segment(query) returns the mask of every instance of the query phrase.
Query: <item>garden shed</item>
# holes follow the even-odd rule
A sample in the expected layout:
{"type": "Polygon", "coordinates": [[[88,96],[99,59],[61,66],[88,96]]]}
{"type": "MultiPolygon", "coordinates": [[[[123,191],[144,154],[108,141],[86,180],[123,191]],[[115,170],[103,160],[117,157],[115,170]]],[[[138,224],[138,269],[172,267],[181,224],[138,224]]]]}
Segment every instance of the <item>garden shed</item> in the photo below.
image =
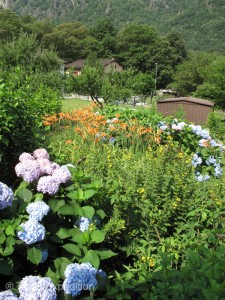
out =
{"type": "Polygon", "coordinates": [[[213,111],[213,109],[214,103],[210,101],[202,99],[190,97],[181,97],[177,98],[170,98],[157,101],[157,105],[158,111],[162,113],[164,117],[170,115],[175,116],[181,107],[182,108],[184,112],[184,116],[186,120],[196,123],[194,124],[199,124],[203,123],[207,120],[209,113],[213,111]]]}

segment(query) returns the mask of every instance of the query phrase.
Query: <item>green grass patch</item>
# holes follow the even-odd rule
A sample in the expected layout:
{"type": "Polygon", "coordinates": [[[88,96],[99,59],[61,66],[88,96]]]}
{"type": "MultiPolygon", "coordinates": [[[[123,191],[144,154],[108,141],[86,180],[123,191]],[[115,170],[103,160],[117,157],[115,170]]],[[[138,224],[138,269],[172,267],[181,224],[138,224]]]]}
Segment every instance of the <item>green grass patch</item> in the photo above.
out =
{"type": "Polygon", "coordinates": [[[73,99],[63,99],[62,101],[63,105],[62,106],[62,110],[63,112],[67,112],[75,110],[92,104],[92,101],[79,99],[75,98],[71,98],[73,99]]]}

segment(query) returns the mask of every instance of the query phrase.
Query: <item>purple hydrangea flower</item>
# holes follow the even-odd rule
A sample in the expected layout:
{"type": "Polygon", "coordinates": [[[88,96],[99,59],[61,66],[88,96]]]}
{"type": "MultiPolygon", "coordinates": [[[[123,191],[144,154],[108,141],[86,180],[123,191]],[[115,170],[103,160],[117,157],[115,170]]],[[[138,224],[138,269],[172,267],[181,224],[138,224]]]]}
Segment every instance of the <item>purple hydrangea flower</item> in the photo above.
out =
{"type": "Polygon", "coordinates": [[[34,181],[38,180],[39,176],[40,178],[41,172],[40,167],[37,161],[33,160],[24,160],[16,165],[15,170],[18,177],[22,177],[23,179],[29,183],[31,183],[34,181]]]}
{"type": "Polygon", "coordinates": [[[41,221],[44,216],[47,215],[50,209],[50,208],[46,203],[42,201],[37,201],[39,202],[34,202],[29,204],[26,209],[27,213],[30,215],[29,218],[30,219],[32,219],[36,221],[41,221]]]}
{"type": "Polygon", "coordinates": [[[15,300],[19,298],[14,294],[13,295],[12,291],[8,290],[6,291],[0,292],[0,300],[15,300]]]}
{"type": "Polygon", "coordinates": [[[71,174],[67,166],[65,165],[64,165],[59,168],[61,169],[56,169],[52,174],[52,176],[57,183],[59,184],[68,182],[71,178],[72,175],[71,174]]]}
{"type": "Polygon", "coordinates": [[[38,149],[37,149],[33,152],[33,156],[36,158],[44,158],[49,159],[49,155],[46,149],[42,148],[38,149]]]}
{"type": "Polygon", "coordinates": [[[19,157],[19,161],[22,162],[26,160],[35,160],[35,158],[29,153],[23,152],[25,153],[22,153],[19,157]]]}
{"type": "Polygon", "coordinates": [[[45,236],[45,230],[44,226],[39,223],[35,220],[33,219],[29,219],[27,222],[23,223],[20,225],[23,229],[23,231],[18,231],[17,235],[19,239],[20,239],[29,245],[43,240],[45,236]]]}
{"type": "Polygon", "coordinates": [[[39,192],[43,192],[44,194],[55,195],[59,190],[59,183],[57,183],[55,179],[51,176],[44,176],[40,178],[38,182],[37,189],[39,192]]]}
{"type": "Polygon", "coordinates": [[[19,285],[18,289],[20,293],[20,300],[42,300],[40,299],[47,300],[56,300],[57,298],[56,292],[56,288],[49,277],[44,277],[42,278],[38,276],[27,276],[22,279],[22,280],[19,285]]]}
{"type": "Polygon", "coordinates": [[[0,210],[1,210],[9,206],[12,206],[12,202],[14,198],[14,195],[12,190],[5,184],[1,182],[0,183],[0,210]]]}
{"type": "Polygon", "coordinates": [[[98,283],[96,279],[97,270],[89,263],[83,263],[81,264],[75,263],[68,265],[64,273],[66,278],[63,283],[63,289],[65,292],[65,294],[69,294],[73,296],[74,297],[80,294],[82,290],[91,290],[95,288],[98,283]]]}

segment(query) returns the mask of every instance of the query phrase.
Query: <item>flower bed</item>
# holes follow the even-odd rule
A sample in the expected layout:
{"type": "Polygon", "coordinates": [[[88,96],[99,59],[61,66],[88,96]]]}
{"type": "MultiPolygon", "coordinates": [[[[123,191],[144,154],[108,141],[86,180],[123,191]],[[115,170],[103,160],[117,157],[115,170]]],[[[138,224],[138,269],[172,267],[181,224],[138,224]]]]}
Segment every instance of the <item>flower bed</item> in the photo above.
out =
{"type": "Polygon", "coordinates": [[[206,129],[174,119],[162,119],[160,115],[120,110],[111,108],[101,113],[92,108],[46,118],[43,123],[48,127],[49,149],[37,149],[31,153],[22,153],[15,168],[16,173],[19,178],[14,191],[1,182],[0,187],[0,272],[2,280],[0,286],[0,299],[89,299],[162,299],[195,298],[204,299],[213,295],[220,299],[224,294],[223,274],[224,266],[224,242],[225,228],[224,224],[225,182],[222,172],[223,145],[215,141],[206,129]],[[5,291],[8,286],[13,291],[5,291]]]}

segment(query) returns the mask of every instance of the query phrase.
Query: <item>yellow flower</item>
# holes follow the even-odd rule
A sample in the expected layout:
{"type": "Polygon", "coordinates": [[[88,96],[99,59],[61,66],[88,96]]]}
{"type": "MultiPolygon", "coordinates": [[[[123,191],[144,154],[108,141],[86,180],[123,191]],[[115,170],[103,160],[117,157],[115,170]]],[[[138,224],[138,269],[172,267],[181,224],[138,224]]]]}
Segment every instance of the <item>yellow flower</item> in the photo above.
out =
{"type": "Polygon", "coordinates": [[[143,194],[145,191],[145,189],[144,188],[141,188],[137,189],[137,191],[139,194],[143,194]]]}

